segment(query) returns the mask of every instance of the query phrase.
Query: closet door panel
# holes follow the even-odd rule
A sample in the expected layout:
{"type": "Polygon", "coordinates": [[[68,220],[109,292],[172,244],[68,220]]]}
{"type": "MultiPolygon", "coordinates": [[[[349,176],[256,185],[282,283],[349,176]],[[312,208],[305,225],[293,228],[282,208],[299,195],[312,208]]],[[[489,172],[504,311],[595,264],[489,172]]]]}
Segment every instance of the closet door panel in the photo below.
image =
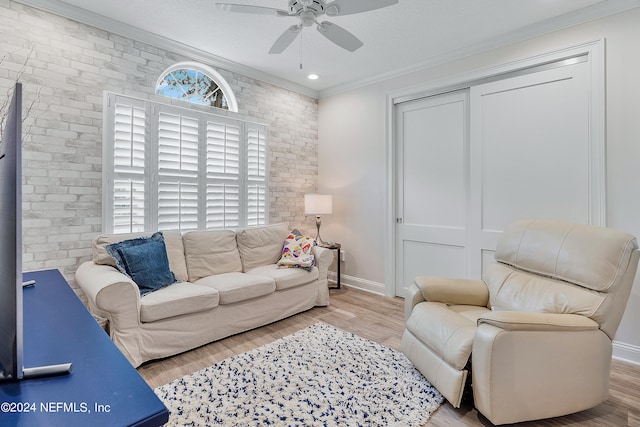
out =
{"type": "Polygon", "coordinates": [[[399,125],[396,136],[397,173],[396,177],[397,195],[395,210],[397,215],[396,230],[396,295],[403,296],[405,288],[419,275],[452,275],[465,268],[466,252],[465,245],[466,241],[467,171],[467,135],[468,95],[466,91],[439,95],[396,105],[396,121],[399,125]]]}
{"type": "Polygon", "coordinates": [[[591,187],[588,64],[582,63],[570,66],[547,70],[476,86],[471,89],[471,116],[470,167],[471,189],[470,260],[476,273],[482,273],[482,250],[493,250],[501,232],[510,222],[520,219],[550,219],[589,223],[592,208],[590,195],[591,187]]]}

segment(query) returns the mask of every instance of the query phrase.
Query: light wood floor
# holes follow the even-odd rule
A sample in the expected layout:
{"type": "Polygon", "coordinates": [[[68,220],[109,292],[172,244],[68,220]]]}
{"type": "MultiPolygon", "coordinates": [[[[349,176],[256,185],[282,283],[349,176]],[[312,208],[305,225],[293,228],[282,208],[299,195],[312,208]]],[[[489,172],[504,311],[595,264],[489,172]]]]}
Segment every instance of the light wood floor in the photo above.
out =
{"type": "MultiPolygon", "coordinates": [[[[331,290],[331,306],[319,307],[266,326],[221,340],[173,357],[144,364],[137,369],[152,388],[157,387],[177,378],[194,372],[229,357],[258,347],[321,321],[398,350],[404,326],[403,307],[404,299],[384,297],[353,289],[344,287],[339,290],[331,290]]],[[[523,427],[538,426],[640,426],[640,366],[612,361],[610,399],[604,403],[590,410],[559,418],[518,424],[523,427]]],[[[491,426],[490,422],[474,409],[472,403],[463,404],[463,408],[455,409],[446,401],[432,416],[427,425],[431,427],[444,426],[491,426]]]]}

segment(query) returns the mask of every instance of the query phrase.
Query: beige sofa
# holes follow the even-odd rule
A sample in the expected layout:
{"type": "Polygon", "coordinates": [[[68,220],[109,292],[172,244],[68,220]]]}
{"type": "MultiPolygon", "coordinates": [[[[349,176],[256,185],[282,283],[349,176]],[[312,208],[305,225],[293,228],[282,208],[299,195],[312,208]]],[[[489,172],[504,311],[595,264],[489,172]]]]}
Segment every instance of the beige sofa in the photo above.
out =
{"type": "Polygon", "coordinates": [[[76,272],[76,281],[88,297],[88,305],[91,312],[108,320],[111,338],[135,367],[146,361],[174,355],[222,338],[276,321],[317,306],[329,305],[327,270],[333,259],[332,251],[318,247],[313,248],[317,265],[310,271],[297,268],[278,268],[277,264],[289,230],[283,223],[238,231],[196,231],[183,234],[177,231],[163,232],[170,268],[180,282],[142,296],[133,280],[115,268],[115,263],[104,248],[108,244],[153,234],[143,233],[98,236],[93,243],[93,260],[82,264],[76,272]]]}
{"type": "Polygon", "coordinates": [[[636,272],[640,255],[636,239],[627,233],[607,228],[553,221],[517,221],[507,228],[498,243],[495,254],[496,262],[486,267],[482,280],[417,277],[407,293],[405,301],[406,328],[401,345],[402,351],[454,407],[459,408],[470,370],[474,405],[495,425],[559,416],[594,407],[608,398],[612,341],[623,314],[636,272]]]}

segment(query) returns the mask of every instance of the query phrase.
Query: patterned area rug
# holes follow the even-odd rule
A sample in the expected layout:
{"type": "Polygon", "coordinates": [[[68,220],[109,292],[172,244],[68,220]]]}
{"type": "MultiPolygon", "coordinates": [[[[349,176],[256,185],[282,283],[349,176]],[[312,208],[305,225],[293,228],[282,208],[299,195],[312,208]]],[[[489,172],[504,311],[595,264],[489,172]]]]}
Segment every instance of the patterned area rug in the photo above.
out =
{"type": "Polygon", "coordinates": [[[171,413],[168,426],[262,426],[266,425],[291,426],[421,426],[442,403],[443,397],[411,364],[402,353],[325,324],[317,323],[305,329],[254,350],[224,360],[212,366],[159,387],[155,391],[171,413]]]}

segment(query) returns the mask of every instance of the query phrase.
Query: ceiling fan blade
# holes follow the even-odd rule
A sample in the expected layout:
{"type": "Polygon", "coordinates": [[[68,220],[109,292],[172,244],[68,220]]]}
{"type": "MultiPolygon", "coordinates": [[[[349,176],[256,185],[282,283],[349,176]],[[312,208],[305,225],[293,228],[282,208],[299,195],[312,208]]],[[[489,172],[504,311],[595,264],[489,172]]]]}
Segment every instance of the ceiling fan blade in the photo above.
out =
{"type": "Polygon", "coordinates": [[[340,16],[364,12],[381,8],[397,4],[400,0],[336,0],[327,4],[325,9],[327,16],[340,16]]]}
{"type": "Polygon", "coordinates": [[[337,25],[327,21],[324,21],[317,26],[318,31],[329,40],[341,47],[351,52],[353,52],[362,46],[363,42],[361,41],[351,33],[345,29],[337,25]]]}
{"type": "Polygon", "coordinates": [[[253,14],[263,15],[282,16],[283,13],[289,16],[288,12],[281,10],[277,9],[258,6],[244,5],[228,3],[217,3],[218,10],[222,12],[235,12],[253,14]]]}
{"type": "Polygon", "coordinates": [[[279,54],[283,52],[297,37],[301,30],[301,25],[292,25],[277,39],[269,51],[269,54],[279,54]]]}

